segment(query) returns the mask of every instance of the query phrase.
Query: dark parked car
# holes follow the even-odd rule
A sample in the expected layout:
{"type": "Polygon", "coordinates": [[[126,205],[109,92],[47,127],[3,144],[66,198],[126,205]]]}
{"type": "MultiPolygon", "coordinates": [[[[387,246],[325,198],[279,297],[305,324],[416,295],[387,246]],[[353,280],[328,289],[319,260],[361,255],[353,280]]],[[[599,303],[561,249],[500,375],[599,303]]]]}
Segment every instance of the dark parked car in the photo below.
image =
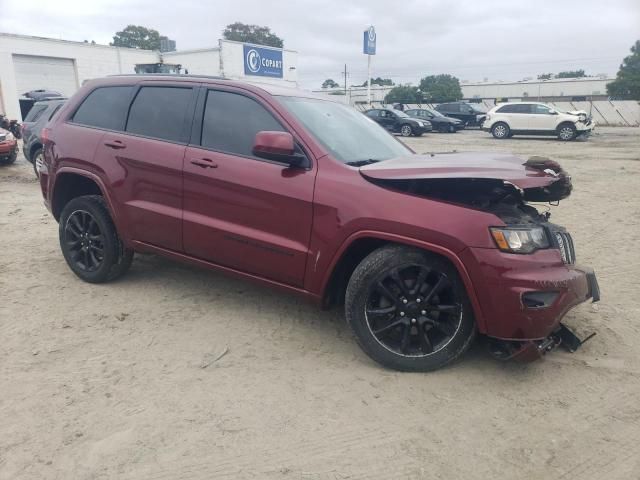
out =
{"type": "Polygon", "coordinates": [[[22,125],[23,145],[23,153],[26,159],[33,165],[36,176],[39,176],[39,167],[42,163],[43,144],[41,137],[42,130],[52,117],[61,107],[66,102],[66,98],[52,98],[37,102],[31,109],[22,125]]]}
{"type": "Polygon", "coordinates": [[[432,130],[432,124],[428,121],[424,121],[412,118],[402,111],[393,109],[372,109],[365,112],[367,116],[391,132],[399,133],[403,136],[407,137],[412,135],[419,136],[432,130]]]}
{"type": "Polygon", "coordinates": [[[432,125],[434,131],[454,133],[465,128],[464,123],[458,119],[444,116],[438,111],[425,108],[415,109],[407,110],[405,113],[410,116],[419,119],[429,121],[432,125]]]}
{"type": "Polygon", "coordinates": [[[435,109],[446,116],[460,119],[467,126],[481,126],[486,116],[486,111],[478,104],[463,102],[454,102],[450,103],[443,103],[436,106],[435,109]]]}
{"type": "MultiPolygon", "coordinates": [[[[126,273],[136,252],[154,253],[293,292],[323,307],[344,303],[346,318],[364,352],[383,365],[402,370],[424,371],[438,368],[458,358],[471,345],[476,331],[491,337],[492,353],[501,358],[535,358],[565,342],[577,339],[559,322],[571,307],[600,295],[592,269],[578,266],[571,236],[563,227],[549,223],[549,212],[540,213],[527,202],[558,202],[571,192],[571,178],[557,163],[539,156],[526,160],[504,153],[417,154],[352,108],[306,92],[265,84],[260,86],[209,77],[117,76],[88,82],[63,107],[44,130],[45,155],[39,182],[48,208],[58,223],[60,247],[70,269],[85,282],[102,283],[126,273]]],[[[250,319],[238,318],[239,328],[250,319]]]]}

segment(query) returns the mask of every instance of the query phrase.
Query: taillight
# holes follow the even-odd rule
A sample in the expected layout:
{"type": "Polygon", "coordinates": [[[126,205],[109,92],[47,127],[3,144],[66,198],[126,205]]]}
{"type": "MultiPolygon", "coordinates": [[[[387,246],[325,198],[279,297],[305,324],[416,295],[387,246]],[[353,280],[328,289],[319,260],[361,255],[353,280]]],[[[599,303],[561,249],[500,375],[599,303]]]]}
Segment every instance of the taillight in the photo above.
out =
{"type": "Polygon", "coordinates": [[[41,138],[43,145],[47,144],[47,143],[49,139],[50,129],[48,128],[43,128],[41,132],[41,138]]]}

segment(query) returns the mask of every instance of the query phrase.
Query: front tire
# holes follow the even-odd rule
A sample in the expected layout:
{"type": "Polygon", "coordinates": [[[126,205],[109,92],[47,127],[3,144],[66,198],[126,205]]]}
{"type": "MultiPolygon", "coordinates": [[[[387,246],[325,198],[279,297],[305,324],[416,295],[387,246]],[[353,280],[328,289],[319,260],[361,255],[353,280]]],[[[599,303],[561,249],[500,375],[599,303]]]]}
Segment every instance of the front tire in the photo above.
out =
{"type": "Polygon", "coordinates": [[[428,252],[402,246],[393,245],[378,249],[365,258],[356,268],[349,282],[346,293],[345,310],[347,321],[354,333],[359,344],[366,354],[378,363],[390,368],[403,371],[431,371],[442,367],[457,359],[469,348],[475,335],[475,323],[465,288],[455,268],[443,258],[428,252]]]}
{"type": "Polygon", "coordinates": [[[494,138],[498,139],[502,139],[509,138],[511,134],[509,126],[503,122],[498,122],[492,126],[491,131],[494,138]]]}
{"type": "Polygon", "coordinates": [[[0,159],[0,165],[10,165],[15,163],[17,159],[17,150],[16,150],[7,157],[3,158],[5,159],[0,159]]]}
{"type": "Polygon", "coordinates": [[[413,134],[413,130],[411,126],[407,124],[405,124],[401,126],[400,130],[400,134],[404,137],[408,137],[412,135],[413,134]]]}
{"type": "Polygon", "coordinates": [[[132,263],[133,251],[124,247],[122,242],[118,235],[103,197],[98,195],[90,195],[75,198],[69,201],[62,211],[59,223],[59,238],[62,252],[67,263],[73,272],[84,281],[91,283],[101,283],[113,280],[126,272],[132,263]]]}
{"type": "Polygon", "coordinates": [[[569,141],[573,140],[576,136],[576,127],[572,124],[567,123],[561,124],[558,128],[557,133],[558,139],[562,141],[569,141]]]}

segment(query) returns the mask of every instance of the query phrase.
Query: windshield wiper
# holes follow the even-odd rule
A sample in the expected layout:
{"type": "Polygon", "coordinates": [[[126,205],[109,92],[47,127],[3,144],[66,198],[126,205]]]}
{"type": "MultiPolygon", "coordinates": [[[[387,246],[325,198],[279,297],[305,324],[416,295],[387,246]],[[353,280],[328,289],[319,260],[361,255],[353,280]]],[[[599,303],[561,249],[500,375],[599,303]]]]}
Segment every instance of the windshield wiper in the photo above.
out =
{"type": "Polygon", "coordinates": [[[371,159],[368,159],[364,160],[360,160],[348,162],[345,163],[350,166],[354,166],[358,167],[380,162],[380,160],[371,159]]]}

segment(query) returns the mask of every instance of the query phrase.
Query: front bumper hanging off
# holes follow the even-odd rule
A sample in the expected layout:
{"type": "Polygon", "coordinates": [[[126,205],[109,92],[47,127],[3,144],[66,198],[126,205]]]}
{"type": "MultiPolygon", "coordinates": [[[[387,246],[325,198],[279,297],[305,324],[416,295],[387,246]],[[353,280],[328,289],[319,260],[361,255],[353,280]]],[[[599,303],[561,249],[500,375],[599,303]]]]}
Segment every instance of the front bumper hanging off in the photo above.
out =
{"type": "MultiPolygon", "coordinates": [[[[549,336],[541,340],[523,341],[509,341],[490,338],[490,353],[496,358],[503,360],[515,360],[523,362],[528,362],[536,360],[560,346],[571,353],[575,352],[585,343],[596,335],[595,331],[582,340],[571,330],[566,325],[559,323],[558,328],[552,332],[549,336]]],[[[598,283],[594,272],[587,272],[587,281],[592,302],[596,302],[600,300],[600,292],[598,283]]]]}

